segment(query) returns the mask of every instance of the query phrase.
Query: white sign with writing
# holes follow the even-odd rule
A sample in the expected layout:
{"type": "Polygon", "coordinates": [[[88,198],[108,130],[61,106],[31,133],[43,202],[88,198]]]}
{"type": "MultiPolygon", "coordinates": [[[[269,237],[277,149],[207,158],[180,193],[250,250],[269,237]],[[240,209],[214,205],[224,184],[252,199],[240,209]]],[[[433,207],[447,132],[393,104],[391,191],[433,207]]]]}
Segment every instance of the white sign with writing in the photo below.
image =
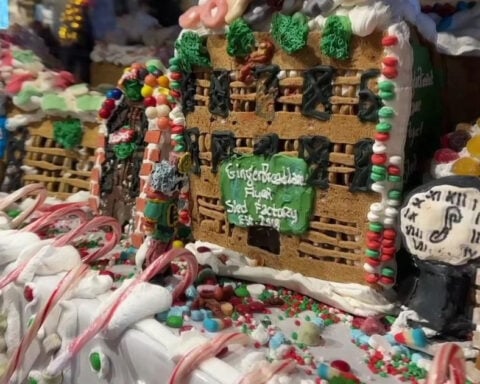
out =
{"type": "Polygon", "coordinates": [[[466,188],[449,185],[434,186],[426,191],[413,194],[406,203],[400,214],[400,222],[401,230],[405,240],[405,245],[408,251],[420,259],[444,262],[453,265],[465,264],[470,260],[480,257],[480,190],[473,188],[466,188]]]}

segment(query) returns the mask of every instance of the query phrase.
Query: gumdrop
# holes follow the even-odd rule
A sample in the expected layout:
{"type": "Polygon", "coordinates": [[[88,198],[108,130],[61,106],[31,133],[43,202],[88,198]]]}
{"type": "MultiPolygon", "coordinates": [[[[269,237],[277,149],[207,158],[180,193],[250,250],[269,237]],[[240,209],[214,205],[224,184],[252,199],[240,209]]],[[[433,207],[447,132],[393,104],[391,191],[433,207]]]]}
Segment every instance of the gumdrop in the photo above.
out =
{"type": "Polygon", "coordinates": [[[474,157],[480,157],[480,135],[479,135],[472,138],[467,142],[466,146],[469,153],[474,157]]]}
{"type": "Polygon", "coordinates": [[[463,130],[459,130],[459,131],[452,132],[449,136],[449,148],[457,152],[459,152],[464,148],[471,138],[471,134],[463,130]]]}
{"type": "Polygon", "coordinates": [[[453,161],[458,159],[459,157],[458,153],[453,150],[449,148],[444,148],[437,150],[434,155],[434,158],[437,163],[449,163],[453,161]]]}
{"type": "Polygon", "coordinates": [[[360,328],[362,332],[363,332],[367,335],[370,336],[374,334],[385,335],[386,331],[384,324],[376,317],[367,317],[363,322],[360,328]]]}
{"type": "Polygon", "coordinates": [[[468,176],[480,176],[480,163],[474,159],[467,157],[456,160],[452,167],[452,172],[457,175],[468,176]]]}

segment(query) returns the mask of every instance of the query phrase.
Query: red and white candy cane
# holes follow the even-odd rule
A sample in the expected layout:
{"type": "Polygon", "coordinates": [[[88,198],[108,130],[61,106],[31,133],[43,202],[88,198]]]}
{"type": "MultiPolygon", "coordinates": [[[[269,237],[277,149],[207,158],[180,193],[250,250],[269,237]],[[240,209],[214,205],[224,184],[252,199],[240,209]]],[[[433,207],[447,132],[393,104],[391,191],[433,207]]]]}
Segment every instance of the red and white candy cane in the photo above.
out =
{"type": "Polygon", "coordinates": [[[69,291],[76,286],[78,282],[84,278],[89,270],[88,266],[84,264],[81,264],[64,276],[48,300],[36,316],[33,322],[29,327],[21,342],[12,355],[8,363],[7,368],[0,382],[3,384],[9,383],[15,373],[22,365],[25,354],[32,342],[36,337],[39,330],[44,323],[48,316],[56,305],[65,295],[69,291]]]}
{"type": "Polygon", "coordinates": [[[14,229],[21,225],[29,216],[43,204],[47,196],[47,192],[45,188],[42,184],[37,183],[33,184],[30,184],[10,194],[4,198],[0,200],[0,212],[4,211],[10,206],[16,202],[20,200],[29,196],[36,196],[34,203],[29,207],[22,211],[18,216],[11,220],[9,224],[10,228],[14,229]]]}
{"type": "Polygon", "coordinates": [[[296,368],[297,364],[295,360],[291,359],[276,361],[271,363],[265,362],[251,372],[247,373],[239,382],[238,384],[265,384],[276,375],[282,375],[288,374],[296,368]]]}
{"type": "Polygon", "coordinates": [[[89,221],[78,227],[75,230],[68,233],[62,237],[62,244],[59,244],[60,246],[70,244],[76,239],[85,234],[91,231],[95,231],[102,227],[110,227],[112,231],[112,235],[100,249],[89,255],[82,257],[82,262],[89,263],[98,259],[109,253],[118,243],[121,239],[121,227],[117,220],[111,217],[103,216],[99,216],[90,221],[89,221]]]}
{"type": "Polygon", "coordinates": [[[87,221],[87,216],[86,212],[82,209],[86,205],[83,203],[67,203],[52,206],[42,212],[47,213],[40,218],[21,229],[22,232],[33,232],[37,233],[42,229],[55,223],[60,220],[67,218],[73,217],[77,217],[80,221],[81,225],[87,221]]]}
{"type": "Polygon", "coordinates": [[[464,354],[460,346],[454,343],[445,343],[437,352],[427,378],[426,384],[465,384],[466,380],[466,370],[464,354]]]}
{"type": "Polygon", "coordinates": [[[174,299],[180,295],[186,288],[192,284],[198,272],[198,265],[195,256],[185,249],[173,249],[158,258],[150,265],[135,279],[130,284],[119,296],[116,301],[91,323],[91,325],[81,334],[74,339],[65,350],[56,357],[47,367],[45,373],[49,377],[57,377],[72,358],[76,356],[81,351],[85,345],[108,326],[115,313],[125,300],[134,290],[140,283],[147,282],[163,270],[175,259],[181,259],[187,263],[187,272],[182,282],[176,287],[172,293],[174,299]]]}
{"type": "Polygon", "coordinates": [[[230,345],[236,344],[247,345],[251,343],[252,339],[247,334],[240,332],[235,332],[231,333],[221,334],[211,340],[195,348],[182,357],[177,364],[167,384],[184,384],[187,376],[203,362],[218,355],[224,349],[230,345]]]}
{"type": "MultiPolygon", "coordinates": [[[[115,247],[119,240],[121,235],[121,228],[117,221],[113,218],[100,216],[78,227],[72,231],[54,240],[52,244],[53,247],[61,247],[72,243],[77,238],[90,231],[103,226],[110,226],[113,230],[114,235],[108,240],[104,246],[92,254],[82,258],[82,261],[87,263],[97,259],[103,256],[109,252],[115,247]]],[[[47,246],[41,249],[30,259],[20,264],[9,273],[0,279],[0,289],[2,289],[11,283],[17,280],[33,258],[37,259],[45,256],[47,252],[51,252],[51,248],[47,246]]]]}

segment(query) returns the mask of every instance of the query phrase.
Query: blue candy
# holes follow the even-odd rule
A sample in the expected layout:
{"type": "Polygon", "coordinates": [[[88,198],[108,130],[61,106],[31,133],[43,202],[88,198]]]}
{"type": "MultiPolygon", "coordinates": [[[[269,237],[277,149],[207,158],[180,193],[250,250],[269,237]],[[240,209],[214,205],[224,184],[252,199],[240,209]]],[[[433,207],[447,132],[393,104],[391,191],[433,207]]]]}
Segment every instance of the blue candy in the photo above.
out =
{"type": "Polygon", "coordinates": [[[198,310],[192,310],[191,313],[190,318],[191,316],[191,320],[196,322],[203,321],[205,317],[204,313],[202,311],[198,310]]]}

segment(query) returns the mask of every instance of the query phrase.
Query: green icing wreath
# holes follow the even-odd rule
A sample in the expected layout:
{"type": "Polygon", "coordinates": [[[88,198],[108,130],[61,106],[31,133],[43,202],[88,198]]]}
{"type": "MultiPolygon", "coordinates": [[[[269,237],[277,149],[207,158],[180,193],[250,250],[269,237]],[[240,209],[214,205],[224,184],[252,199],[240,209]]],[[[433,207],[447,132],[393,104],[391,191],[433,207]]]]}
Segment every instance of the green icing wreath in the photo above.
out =
{"type": "Polygon", "coordinates": [[[211,65],[208,51],[205,45],[205,40],[196,33],[189,31],[182,34],[181,38],[174,44],[177,51],[177,56],[180,60],[181,69],[187,72],[191,72],[194,66],[205,67],[210,67],[211,65]]]}
{"type": "Polygon", "coordinates": [[[243,58],[249,55],[253,50],[255,46],[255,37],[251,28],[245,20],[240,18],[233,21],[230,25],[228,31],[226,35],[228,44],[227,45],[227,52],[230,56],[234,57],[243,58]]]}
{"type": "Polygon", "coordinates": [[[114,146],[113,150],[114,150],[116,156],[119,160],[123,160],[129,158],[136,151],[137,147],[135,143],[131,142],[129,143],[122,143],[114,146]]]}
{"type": "Polygon", "coordinates": [[[59,121],[53,122],[54,134],[54,140],[60,144],[63,147],[70,150],[80,145],[82,141],[83,135],[83,130],[82,123],[76,119],[71,120],[59,121]]]}
{"type": "Polygon", "coordinates": [[[322,53],[332,58],[342,60],[346,60],[350,58],[350,47],[352,35],[352,29],[350,19],[345,16],[329,16],[327,19],[323,33],[321,44],[322,53]]]}
{"type": "Polygon", "coordinates": [[[283,50],[289,54],[294,53],[304,48],[307,43],[309,30],[308,21],[304,15],[300,13],[296,13],[292,16],[284,15],[280,13],[277,13],[273,16],[271,28],[273,39],[281,46],[283,50]]]}

